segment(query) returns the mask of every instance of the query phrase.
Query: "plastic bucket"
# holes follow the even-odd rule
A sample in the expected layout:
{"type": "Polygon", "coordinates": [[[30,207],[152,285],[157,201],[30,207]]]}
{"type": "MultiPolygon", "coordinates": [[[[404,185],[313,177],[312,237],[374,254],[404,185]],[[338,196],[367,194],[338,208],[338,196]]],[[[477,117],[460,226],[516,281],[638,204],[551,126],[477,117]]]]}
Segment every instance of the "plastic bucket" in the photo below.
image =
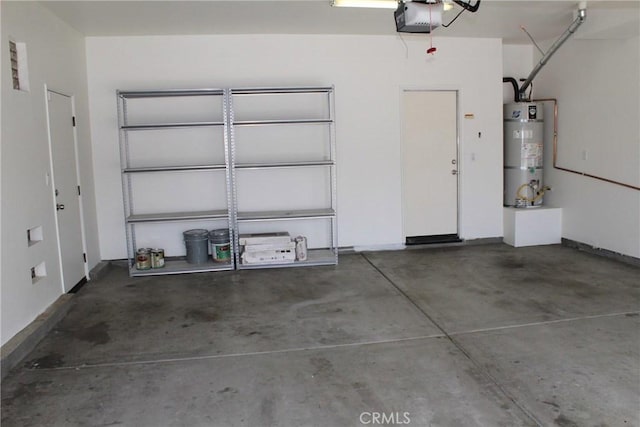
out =
{"type": "Polygon", "coordinates": [[[231,258],[231,246],[229,230],[227,229],[217,229],[209,231],[209,239],[211,243],[211,251],[213,260],[217,262],[229,262],[231,258]]]}
{"type": "Polygon", "coordinates": [[[192,229],[183,232],[184,241],[186,246],[186,262],[192,264],[200,264],[208,262],[208,231],[205,229],[192,229]]]}

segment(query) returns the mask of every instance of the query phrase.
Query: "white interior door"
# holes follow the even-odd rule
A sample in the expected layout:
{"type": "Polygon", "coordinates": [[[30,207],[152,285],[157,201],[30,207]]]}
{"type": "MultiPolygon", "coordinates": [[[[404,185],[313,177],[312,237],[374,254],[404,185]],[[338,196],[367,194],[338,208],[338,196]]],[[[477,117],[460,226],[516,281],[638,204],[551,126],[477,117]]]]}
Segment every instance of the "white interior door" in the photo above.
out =
{"type": "Polygon", "coordinates": [[[48,90],[48,113],[53,177],[52,181],[55,189],[55,194],[58,238],[63,288],[65,292],[69,291],[77,284],[84,279],[86,274],[83,244],[81,215],[74,132],[72,98],[48,90]]]}
{"type": "Polygon", "coordinates": [[[440,236],[445,240],[458,237],[458,201],[457,116],[457,91],[404,91],[402,96],[403,118],[403,203],[404,234],[407,244],[434,242],[438,240],[435,236],[440,236]],[[430,235],[433,239],[419,239],[430,235]]]}

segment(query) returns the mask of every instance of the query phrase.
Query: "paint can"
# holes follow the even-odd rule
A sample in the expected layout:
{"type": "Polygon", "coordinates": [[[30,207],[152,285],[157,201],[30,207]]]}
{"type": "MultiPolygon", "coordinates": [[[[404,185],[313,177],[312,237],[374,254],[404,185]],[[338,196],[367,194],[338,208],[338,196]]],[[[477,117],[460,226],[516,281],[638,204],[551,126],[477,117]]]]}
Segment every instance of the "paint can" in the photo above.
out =
{"type": "Polygon", "coordinates": [[[295,247],[296,259],[298,261],[306,261],[308,257],[307,245],[307,241],[306,237],[302,236],[298,236],[294,239],[295,243],[295,247]]]}
{"type": "Polygon", "coordinates": [[[208,260],[208,231],[205,229],[192,229],[183,232],[184,241],[186,246],[186,261],[190,264],[205,264],[208,260]]]}
{"type": "Polygon", "coordinates": [[[229,262],[231,258],[231,249],[230,234],[228,229],[217,229],[209,231],[209,239],[211,243],[211,251],[213,260],[217,262],[229,262]]]}
{"type": "Polygon", "coordinates": [[[151,250],[151,268],[161,268],[165,266],[164,251],[163,249],[157,248],[151,250]]]}
{"type": "Polygon", "coordinates": [[[136,253],[136,259],[135,266],[136,264],[136,269],[141,270],[147,270],[151,269],[151,265],[150,248],[139,248],[136,253]]]}

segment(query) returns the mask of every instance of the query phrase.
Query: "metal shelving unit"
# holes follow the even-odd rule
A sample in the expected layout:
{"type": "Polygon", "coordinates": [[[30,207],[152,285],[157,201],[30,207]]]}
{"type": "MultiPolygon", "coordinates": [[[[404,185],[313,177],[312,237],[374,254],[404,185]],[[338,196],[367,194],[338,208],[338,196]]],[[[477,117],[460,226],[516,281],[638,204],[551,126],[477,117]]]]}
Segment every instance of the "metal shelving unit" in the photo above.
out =
{"type": "MultiPolygon", "coordinates": [[[[336,192],[336,153],[335,140],[333,87],[311,87],[307,88],[265,88],[229,89],[230,104],[229,117],[231,171],[233,186],[234,249],[236,266],[239,269],[272,268],[305,266],[334,265],[338,263],[337,237],[336,192]],[[248,170],[294,169],[301,173],[312,168],[325,168],[328,172],[328,179],[323,184],[328,190],[330,194],[328,205],[312,209],[288,209],[264,211],[242,210],[239,204],[238,191],[242,190],[238,175],[248,170]],[[325,221],[329,223],[326,245],[319,247],[312,241],[307,242],[309,246],[307,260],[283,263],[243,264],[241,260],[241,248],[239,244],[239,236],[243,233],[242,226],[249,223],[279,223],[279,230],[290,231],[286,223],[293,224],[297,221],[325,221]],[[327,137],[318,143],[326,145],[327,156],[320,158],[297,160],[290,161],[286,160],[255,162],[245,162],[238,158],[237,151],[244,142],[237,138],[237,129],[261,126],[323,126],[327,128],[327,137]],[[246,96],[254,96],[261,97],[278,96],[287,117],[259,117],[236,119],[240,112],[237,99],[246,96]],[[296,117],[298,109],[296,95],[312,95],[320,95],[319,101],[323,103],[321,117],[296,117]]],[[[287,192],[289,188],[273,188],[274,192],[287,192]]],[[[267,113],[266,109],[258,114],[267,113]]],[[[270,109],[269,114],[274,114],[270,109]]]]}
{"type": "MultiPolygon", "coordinates": [[[[120,150],[129,271],[131,276],[143,276],[226,270],[327,265],[334,265],[338,263],[336,200],[336,160],[333,87],[300,87],[293,88],[203,89],[135,91],[117,91],[120,150]],[[185,223],[184,230],[189,223],[226,224],[230,231],[233,255],[230,262],[222,264],[212,261],[196,265],[187,263],[182,256],[167,256],[164,268],[138,271],[135,267],[135,250],[146,245],[146,240],[140,237],[139,226],[185,223]],[[139,198],[138,190],[132,183],[136,177],[162,177],[208,173],[224,173],[226,209],[199,209],[187,210],[179,204],[170,209],[149,212],[148,208],[138,213],[136,208],[139,198]],[[221,128],[224,159],[198,158],[197,164],[161,164],[170,158],[162,157],[160,164],[138,164],[133,160],[132,147],[137,143],[129,138],[144,132],[188,131],[208,128],[221,128]],[[323,187],[329,195],[322,205],[293,209],[286,204],[277,210],[241,209],[237,192],[245,189],[238,178],[249,173],[265,173],[269,192],[278,193],[280,198],[287,195],[288,188],[269,184],[271,175],[280,172],[291,172],[305,176],[309,171],[319,171],[327,178],[313,188],[323,187]],[[314,236],[325,234],[322,238],[308,240],[308,257],[306,261],[260,264],[242,264],[238,237],[245,227],[252,227],[251,232],[269,231],[275,227],[283,231],[294,231],[301,222],[306,226],[321,229],[314,236]],[[243,148],[244,141],[237,139],[239,129],[256,129],[262,134],[261,128],[273,130],[295,128],[293,146],[316,143],[324,154],[298,158],[244,159],[238,156],[238,149],[243,148]],[[221,106],[219,114],[203,115],[200,111],[193,120],[176,120],[172,113],[184,116],[185,112],[171,105],[172,100],[192,97],[209,97],[217,99],[221,106]],[[243,109],[241,99],[246,97],[275,97],[280,110],[265,107],[259,102],[246,104],[255,116],[236,119],[243,109]],[[142,118],[138,117],[134,120],[129,103],[156,99],[169,103],[167,108],[140,109],[142,118]],[[313,141],[306,140],[303,131],[298,138],[298,130],[309,127],[321,127],[323,137],[313,141]],[[298,105],[300,95],[314,97],[311,106],[298,105]],[[160,119],[153,115],[153,111],[159,112],[160,119]],[[283,116],[273,117],[281,112],[283,116]]],[[[175,144],[185,142],[178,139],[175,144]]]]}
{"type": "Polygon", "coordinates": [[[262,221],[289,220],[302,219],[335,218],[335,210],[331,208],[326,209],[308,210],[280,211],[274,211],[240,212],[237,213],[237,222],[262,221]]]}
{"type": "MultiPolygon", "coordinates": [[[[184,223],[184,229],[192,228],[186,224],[193,221],[208,224],[225,223],[231,234],[234,228],[231,213],[232,202],[231,177],[228,154],[229,148],[227,120],[228,100],[227,91],[222,89],[199,89],[193,90],[123,91],[117,91],[120,150],[128,258],[129,262],[129,272],[131,276],[142,276],[214,271],[234,269],[234,259],[227,263],[217,263],[212,260],[202,264],[188,264],[181,255],[167,257],[163,268],[144,270],[137,270],[135,266],[135,254],[137,249],[146,245],[144,239],[139,236],[138,227],[149,224],[184,223]],[[183,207],[178,205],[175,212],[137,213],[135,207],[140,195],[132,183],[133,177],[149,174],[209,173],[218,171],[223,172],[226,185],[226,209],[180,211],[183,207]],[[157,131],[161,132],[169,129],[186,130],[200,128],[222,128],[223,141],[224,163],[215,162],[195,165],[183,164],[171,165],[133,166],[131,148],[130,133],[134,132],[157,131]],[[191,97],[208,97],[220,106],[220,113],[210,121],[206,120],[182,121],[167,120],[163,123],[151,123],[146,121],[144,109],[139,109],[143,118],[140,122],[133,122],[135,114],[130,112],[130,103],[135,100],[154,99],[173,100],[191,97]]],[[[174,144],[180,144],[181,140],[176,140],[174,144]]],[[[211,140],[212,144],[219,143],[211,140]]]]}
{"type": "Polygon", "coordinates": [[[159,172],[182,171],[192,171],[215,170],[222,170],[226,169],[226,165],[190,165],[188,166],[171,166],[153,167],[149,167],[127,168],[123,169],[123,173],[138,173],[159,172]]]}
{"type": "Polygon", "coordinates": [[[228,219],[228,210],[211,210],[209,211],[179,212],[171,213],[147,214],[130,215],[125,219],[129,223],[155,222],[170,221],[188,221],[214,219],[228,219]]]}

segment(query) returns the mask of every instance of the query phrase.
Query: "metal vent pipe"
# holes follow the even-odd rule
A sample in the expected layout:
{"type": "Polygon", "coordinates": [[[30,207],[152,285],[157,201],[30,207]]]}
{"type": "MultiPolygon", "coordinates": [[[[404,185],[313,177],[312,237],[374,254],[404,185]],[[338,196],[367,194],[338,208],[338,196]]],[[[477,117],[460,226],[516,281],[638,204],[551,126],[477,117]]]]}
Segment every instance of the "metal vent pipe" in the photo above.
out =
{"type": "Polygon", "coordinates": [[[578,15],[576,18],[567,29],[554,43],[544,55],[525,81],[520,88],[518,96],[520,100],[526,100],[526,90],[540,70],[544,67],[551,57],[566,41],[586,19],[586,8],[582,8],[578,10],[578,15]]]}

